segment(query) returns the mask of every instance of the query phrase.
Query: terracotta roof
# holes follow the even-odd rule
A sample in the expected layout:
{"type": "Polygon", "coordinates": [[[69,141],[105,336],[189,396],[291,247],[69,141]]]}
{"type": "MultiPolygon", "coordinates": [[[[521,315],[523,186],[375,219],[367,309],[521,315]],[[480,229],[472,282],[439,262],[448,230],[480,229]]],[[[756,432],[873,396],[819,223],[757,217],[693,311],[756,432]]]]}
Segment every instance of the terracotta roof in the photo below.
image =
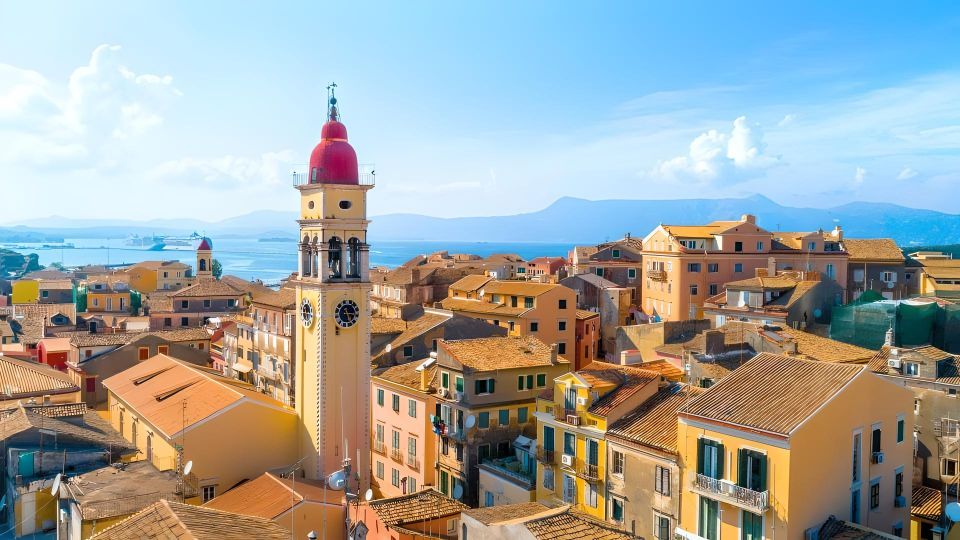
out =
{"type": "Polygon", "coordinates": [[[450,285],[450,289],[462,291],[477,291],[490,281],[493,279],[490,276],[474,274],[476,275],[469,275],[464,277],[450,285]]]}
{"type": "Polygon", "coordinates": [[[425,312],[418,317],[408,321],[404,321],[404,328],[401,333],[393,338],[390,342],[391,350],[394,350],[406,344],[430,330],[451,319],[452,314],[431,313],[425,312]]]}
{"type": "Polygon", "coordinates": [[[281,478],[271,473],[267,472],[224,493],[202,505],[207,508],[268,519],[274,519],[304,501],[342,505],[342,497],[339,492],[327,490],[326,500],[324,496],[323,483],[298,479],[294,485],[289,479],[281,478]]]}
{"type": "MultiPolygon", "coordinates": [[[[740,350],[748,341],[746,332],[755,331],[757,324],[731,321],[713,330],[722,332],[724,337],[724,345],[727,350],[740,350]]],[[[689,351],[703,353],[706,349],[706,337],[705,332],[700,332],[690,339],[679,343],[671,343],[659,346],[654,349],[657,353],[681,357],[685,351],[689,351]]]]}
{"type": "Polygon", "coordinates": [[[252,303],[282,309],[293,309],[296,305],[296,290],[291,288],[282,288],[277,291],[269,289],[265,292],[254,294],[252,298],[252,303]]]}
{"type": "Polygon", "coordinates": [[[683,370],[664,359],[657,359],[655,360],[647,361],[637,364],[631,364],[634,366],[646,370],[655,372],[670,380],[678,381],[682,378],[684,374],[683,370]]]}
{"type": "Polygon", "coordinates": [[[585,310],[578,309],[576,312],[576,318],[579,320],[584,320],[596,317],[599,317],[599,313],[585,310]]]}
{"type": "Polygon", "coordinates": [[[561,280],[561,283],[571,278],[575,278],[590,284],[600,289],[617,288],[621,286],[612,281],[606,279],[592,272],[584,272],[561,280]]]}
{"type": "Polygon", "coordinates": [[[924,486],[914,486],[912,492],[911,511],[911,515],[922,519],[939,522],[942,514],[942,493],[940,490],[924,486]]]}
{"type": "Polygon", "coordinates": [[[611,425],[607,432],[607,436],[616,441],[630,443],[677,455],[677,414],[680,408],[690,400],[702,393],[703,389],[679,384],[675,384],[662,389],[636,409],[611,425]]]}
{"type": "Polygon", "coordinates": [[[58,437],[81,441],[106,448],[112,447],[119,453],[136,448],[128,442],[105,420],[95,411],[88,409],[84,403],[72,403],[70,404],[42,405],[32,405],[20,404],[8,409],[0,410],[0,441],[31,429],[40,429],[56,431],[58,437]]]}
{"type": "Polygon", "coordinates": [[[504,304],[498,304],[477,299],[471,299],[449,297],[441,301],[442,308],[453,311],[460,311],[487,314],[490,315],[519,316],[531,309],[520,306],[514,308],[504,304]]]}
{"type": "Polygon", "coordinates": [[[228,285],[243,293],[247,293],[254,299],[264,295],[270,295],[278,292],[266,286],[260,282],[252,281],[236,276],[230,275],[225,275],[220,278],[220,283],[228,285]]]}
{"type": "Polygon", "coordinates": [[[554,515],[531,520],[524,524],[527,529],[537,540],[582,540],[586,539],[597,540],[633,540],[635,537],[604,522],[585,515],[568,511],[554,515]]]}
{"type": "Polygon", "coordinates": [[[646,385],[660,379],[661,375],[656,372],[629,366],[594,361],[582,369],[575,372],[578,377],[585,380],[593,386],[599,384],[614,384],[616,387],[598,399],[587,410],[593,414],[602,415],[608,414],[646,385]]]}
{"type": "Polygon", "coordinates": [[[210,340],[210,334],[206,328],[197,327],[185,328],[145,332],[96,333],[98,334],[82,333],[74,334],[70,339],[71,345],[75,347],[85,347],[119,345],[123,345],[146,335],[153,335],[174,343],[181,342],[210,340]]]}
{"type": "Polygon", "coordinates": [[[223,281],[214,279],[201,279],[196,283],[178,290],[168,295],[172,298],[206,297],[219,296],[227,296],[236,297],[242,295],[243,291],[223,281]]]}
{"type": "Polygon", "coordinates": [[[103,530],[91,538],[95,540],[133,540],[150,539],[165,540],[182,539],[205,540],[245,540],[253,538],[265,540],[287,540],[291,536],[289,531],[271,520],[226,512],[209,508],[162,500],[118,523],[103,530]]]}
{"type": "Polygon", "coordinates": [[[43,345],[44,349],[49,352],[62,352],[69,351],[71,348],[69,338],[44,338],[38,343],[43,345]]]}
{"type": "Polygon", "coordinates": [[[164,267],[171,268],[182,268],[180,269],[190,268],[190,266],[177,260],[168,260],[164,261],[143,261],[132,265],[128,268],[144,268],[152,270],[157,270],[164,267]]]}
{"type": "Polygon", "coordinates": [[[81,389],[73,383],[68,375],[46,365],[28,361],[16,359],[5,355],[0,355],[0,399],[6,400],[76,392],[81,389]]]}
{"type": "Polygon", "coordinates": [[[160,471],[146,459],[118,466],[104,464],[102,467],[70,478],[70,482],[63,483],[66,494],[63,498],[77,502],[83,520],[104,520],[133,514],[163,498],[178,499],[178,473],[174,470],[160,471]]]}
{"type": "MultiPolygon", "coordinates": [[[[897,347],[899,359],[925,364],[929,363],[937,365],[937,382],[955,385],[960,385],[960,355],[955,355],[939,349],[933,346],[928,345],[911,348],[897,347]]],[[[891,356],[890,351],[891,347],[884,345],[873,357],[869,363],[869,370],[878,373],[891,373],[887,363],[891,356]]]]}
{"type": "Polygon", "coordinates": [[[822,406],[834,398],[852,379],[866,370],[865,366],[804,360],[768,353],[761,353],[725,377],[681,410],[681,416],[701,418],[788,436],[822,406]]]}
{"type": "Polygon", "coordinates": [[[585,261],[592,255],[599,251],[596,246],[575,246],[573,249],[574,252],[578,261],[585,261]]]}
{"type": "Polygon", "coordinates": [[[728,282],[725,287],[728,289],[757,291],[784,289],[794,288],[800,280],[793,276],[788,274],[782,274],[774,276],[761,276],[740,280],[728,282]]]}
{"type": "Polygon", "coordinates": [[[465,509],[462,514],[470,517],[485,525],[530,517],[550,510],[550,508],[538,502],[525,502],[513,504],[500,505],[478,508],[465,509]]]}
{"type": "Polygon", "coordinates": [[[831,516],[820,528],[818,532],[817,540],[897,540],[899,537],[862,526],[862,525],[844,521],[831,516]]]}
{"type": "Polygon", "coordinates": [[[379,334],[402,333],[406,328],[406,321],[398,318],[389,318],[376,316],[371,318],[372,334],[379,334]]]}
{"type": "Polygon", "coordinates": [[[874,351],[854,345],[849,344],[790,327],[784,326],[777,332],[787,335],[797,343],[797,354],[806,358],[823,362],[856,363],[866,363],[875,355],[874,351]]]}
{"type": "Polygon", "coordinates": [[[151,311],[160,312],[173,311],[173,300],[171,297],[172,291],[156,291],[147,294],[145,303],[149,306],[151,311]]]}
{"type": "Polygon", "coordinates": [[[234,379],[221,376],[215,371],[159,354],[103,381],[103,385],[142,417],[168,437],[177,433],[244,399],[259,404],[285,410],[293,415],[292,410],[256,390],[253,386],[234,379]],[[166,399],[175,394],[177,399],[166,399]]]}
{"type": "MultiPolygon", "coordinates": [[[[492,337],[447,341],[441,340],[439,346],[470,371],[477,372],[551,365],[552,348],[534,337],[496,336],[492,337]]],[[[561,357],[557,357],[557,363],[568,364],[569,362],[561,357]]]]}
{"type": "Polygon", "coordinates": [[[865,262],[878,261],[903,263],[905,259],[902,251],[893,239],[886,238],[870,239],[859,239],[845,238],[842,243],[849,256],[849,262],[865,262]]]}
{"type": "MultiPolygon", "coordinates": [[[[421,370],[417,369],[425,362],[415,361],[387,368],[374,374],[373,377],[378,378],[419,391],[421,380],[421,370]]],[[[435,362],[426,368],[428,385],[432,385],[435,379],[438,369],[435,362]]]]}
{"type": "Polygon", "coordinates": [[[509,295],[528,296],[538,296],[553,290],[562,285],[550,283],[541,283],[530,281],[509,281],[495,280],[484,285],[482,289],[486,295],[493,294],[509,295]]]}
{"type": "Polygon", "coordinates": [[[371,501],[367,503],[370,508],[377,513],[380,520],[388,527],[454,515],[470,507],[462,503],[444,495],[431,488],[414,493],[392,498],[371,501]]]}

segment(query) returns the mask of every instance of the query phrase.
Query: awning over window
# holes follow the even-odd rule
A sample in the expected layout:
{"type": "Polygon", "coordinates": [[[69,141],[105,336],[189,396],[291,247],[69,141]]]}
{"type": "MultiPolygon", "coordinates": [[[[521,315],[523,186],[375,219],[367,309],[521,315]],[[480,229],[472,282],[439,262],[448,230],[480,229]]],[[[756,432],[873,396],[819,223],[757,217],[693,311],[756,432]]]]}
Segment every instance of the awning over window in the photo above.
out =
{"type": "Polygon", "coordinates": [[[250,372],[253,367],[251,363],[245,360],[237,360],[233,366],[233,369],[238,372],[245,373],[250,372]]]}

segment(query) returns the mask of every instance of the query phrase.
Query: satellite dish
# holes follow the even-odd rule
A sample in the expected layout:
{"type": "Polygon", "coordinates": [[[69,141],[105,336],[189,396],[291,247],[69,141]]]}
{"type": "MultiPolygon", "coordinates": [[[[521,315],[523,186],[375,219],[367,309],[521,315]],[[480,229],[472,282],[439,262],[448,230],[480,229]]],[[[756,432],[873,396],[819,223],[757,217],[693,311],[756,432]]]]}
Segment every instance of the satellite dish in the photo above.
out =
{"type": "Polygon", "coordinates": [[[469,429],[473,428],[476,424],[476,417],[473,415],[468,415],[465,420],[465,429],[469,429]]]}
{"type": "Polygon", "coordinates": [[[346,476],[343,470],[341,470],[331,474],[327,478],[327,483],[329,488],[338,491],[344,489],[346,482],[346,476]]]}
{"type": "Polygon", "coordinates": [[[953,502],[946,505],[944,511],[947,517],[950,521],[955,523],[960,521],[960,502],[953,502]]]}
{"type": "Polygon", "coordinates": [[[373,494],[372,489],[367,489],[365,492],[364,497],[364,501],[368,501],[372,500],[373,496],[373,494]]]}
{"type": "Polygon", "coordinates": [[[453,491],[453,495],[454,499],[460,500],[462,498],[463,494],[463,489],[461,485],[457,484],[454,488],[453,491]]]}
{"type": "Polygon", "coordinates": [[[51,495],[58,496],[59,492],[59,488],[61,483],[62,475],[58,473],[54,479],[53,484],[50,491],[51,495]]]}
{"type": "Polygon", "coordinates": [[[183,472],[184,475],[189,475],[192,469],[193,462],[191,460],[186,463],[183,472]]]}
{"type": "Polygon", "coordinates": [[[385,347],[385,352],[390,353],[392,350],[392,344],[387,344],[385,347]]]}

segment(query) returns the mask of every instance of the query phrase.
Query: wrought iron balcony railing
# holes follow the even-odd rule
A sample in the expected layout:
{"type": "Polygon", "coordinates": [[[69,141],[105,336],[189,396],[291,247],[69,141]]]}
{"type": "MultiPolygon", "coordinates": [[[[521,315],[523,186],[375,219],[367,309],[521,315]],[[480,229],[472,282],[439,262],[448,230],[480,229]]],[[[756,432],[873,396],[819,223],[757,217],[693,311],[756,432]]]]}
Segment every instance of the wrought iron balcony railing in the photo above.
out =
{"type": "Polygon", "coordinates": [[[725,480],[713,478],[702,474],[696,474],[693,478],[693,489],[709,496],[713,496],[722,501],[760,511],[764,511],[769,508],[769,491],[755,491],[745,487],[739,486],[732,482],[725,480]]]}

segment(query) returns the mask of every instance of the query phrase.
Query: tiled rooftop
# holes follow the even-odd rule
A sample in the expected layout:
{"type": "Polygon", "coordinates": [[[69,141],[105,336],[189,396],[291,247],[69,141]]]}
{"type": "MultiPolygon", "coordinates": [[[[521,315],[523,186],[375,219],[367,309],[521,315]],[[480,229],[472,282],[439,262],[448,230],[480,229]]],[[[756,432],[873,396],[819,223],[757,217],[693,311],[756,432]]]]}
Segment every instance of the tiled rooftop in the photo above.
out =
{"type": "MultiPolygon", "coordinates": [[[[499,336],[494,337],[446,341],[440,341],[440,347],[447,352],[467,369],[476,372],[528,367],[547,366],[552,364],[552,348],[534,337],[499,336]]],[[[557,363],[568,364],[567,360],[557,356],[557,363]]]]}
{"type": "Polygon", "coordinates": [[[209,279],[201,279],[194,284],[178,290],[170,294],[170,297],[178,299],[196,297],[213,297],[217,296],[236,297],[242,295],[243,291],[234,286],[220,280],[208,278],[209,279]]]}
{"type": "Polygon", "coordinates": [[[905,259],[902,251],[893,239],[886,238],[870,239],[861,239],[845,238],[842,243],[849,256],[849,263],[860,262],[875,262],[879,261],[888,262],[903,263],[905,259]]]}
{"type": "Polygon", "coordinates": [[[325,500],[322,482],[297,479],[295,486],[289,479],[281,478],[274,474],[267,472],[216,497],[202,506],[207,508],[268,519],[273,519],[305,500],[313,502],[326,502],[336,505],[342,504],[342,493],[328,489],[325,500]]]}
{"type": "Polygon", "coordinates": [[[581,370],[575,372],[576,375],[593,386],[595,385],[614,384],[615,386],[612,390],[602,396],[589,407],[589,412],[599,415],[604,415],[609,413],[632,396],[643,387],[652,382],[660,380],[661,375],[656,372],[635,367],[607,363],[598,361],[594,361],[581,370]]]}
{"type": "Polygon", "coordinates": [[[942,511],[942,492],[938,489],[922,486],[914,486],[912,492],[911,511],[911,515],[923,519],[931,521],[939,522],[942,511]]]}
{"type": "Polygon", "coordinates": [[[118,523],[103,530],[92,537],[93,540],[172,540],[176,539],[207,540],[246,540],[255,538],[259,540],[288,540],[291,536],[289,531],[271,520],[221,511],[209,508],[162,500],[118,523]]]}
{"type": "Polygon", "coordinates": [[[485,525],[530,517],[551,510],[546,506],[537,502],[526,502],[521,503],[493,506],[464,510],[462,515],[466,515],[485,525]]]}
{"type": "MultiPolygon", "coordinates": [[[[378,378],[419,391],[420,390],[421,372],[418,368],[425,362],[421,361],[414,361],[405,364],[389,367],[374,373],[373,377],[378,378]]],[[[438,370],[435,361],[428,367],[426,367],[428,385],[433,385],[438,370]]]]}
{"type": "Polygon", "coordinates": [[[80,391],[79,387],[74,384],[68,375],[46,365],[24,360],[16,359],[5,355],[0,357],[0,399],[6,400],[26,398],[33,396],[37,397],[80,391]]]}
{"type": "Polygon", "coordinates": [[[527,529],[537,540],[635,540],[633,536],[607,523],[582,514],[567,511],[541,518],[534,519],[525,523],[527,529]]]}
{"type": "Polygon", "coordinates": [[[678,384],[674,384],[661,390],[635,410],[614,423],[608,428],[607,436],[614,441],[644,446],[673,454],[677,454],[677,415],[680,408],[689,401],[702,393],[703,389],[678,384]]]}
{"type": "Polygon", "coordinates": [[[375,500],[368,503],[369,507],[376,512],[382,522],[388,526],[399,525],[458,514],[469,507],[464,504],[444,495],[431,488],[414,493],[386,499],[375,500]]]}

